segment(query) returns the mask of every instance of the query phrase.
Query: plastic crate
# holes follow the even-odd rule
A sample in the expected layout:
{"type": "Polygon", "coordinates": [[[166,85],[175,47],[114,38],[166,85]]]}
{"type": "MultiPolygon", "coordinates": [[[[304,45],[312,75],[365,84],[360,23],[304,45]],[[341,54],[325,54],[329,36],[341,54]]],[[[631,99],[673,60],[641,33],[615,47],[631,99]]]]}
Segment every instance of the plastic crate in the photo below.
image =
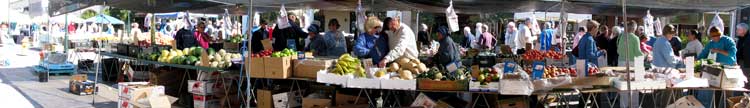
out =
{"type": "Polygon", "coordinates": [[[45,62],[40,63],[40,65],[38,65],[45,69],[54,70],[71,70],[76,68],[76,65],[70,62],[66,62],[61,64],[56,64],[48,62],[45,61],[45,62]]]}

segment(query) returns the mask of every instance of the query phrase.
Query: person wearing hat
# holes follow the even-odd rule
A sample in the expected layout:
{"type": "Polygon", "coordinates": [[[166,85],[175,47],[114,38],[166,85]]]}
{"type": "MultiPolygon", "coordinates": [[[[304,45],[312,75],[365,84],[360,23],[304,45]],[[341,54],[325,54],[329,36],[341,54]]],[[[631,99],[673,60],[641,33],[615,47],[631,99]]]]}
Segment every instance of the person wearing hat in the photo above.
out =
{"type": "Polygon", "coordinates": [[[735,45],[735,43],[730,37],[722,35],[722,32],[716,27],[711,27],[709,30],[710,37],[711,41],[707,44],[706,44],[704,48],[701,52],[698,57],[700,59],[704,59],[708,58],[709,53],[716,53],[717,57],[716,55],[715,61],[723,65],[735,65],[736,63],[736,58],[737,48],[735,45]]]}
{"type": "Polygon", "coordinates": [[[454,42],[450,37],[449,31],[446,26],[442,26],[437,29],[438,31],[437,39],[440,44],[438,51],[433,57],[433,60],[432,60],[434,64],[439,64],[439,66],[445,66],[450,64],[456,62],[460,61],[459,51],[458,51],[460,48],[454,42]]]}
{"type": "Polygon", "coordinates": [[[400,58],[417,59],[418,56],[417,43],[415,34],[409,26],[400,22],[400,17],[393,17],[393,19],[388,25],[390,29],[387,33],[389,35],[388,40],[390,51],[377,66],[381,67],[385,67],[386,63],[395,61],[400,58]]]}
{"type": "Polygon", "coordinates": [[[353,49],[353,54],[360,59],[364,59],[368,58],[372,59],[373,64],[378,64],[389,51],[388,40],[386,36],[377,34],[382,27],[382,22],[376,17],[372,16],[366,19],[368,20],[365,23],[365,33],[359,34],[359,38],[356,39],[353,49]]]}
{"type": "Polygon", "coordinates": [[[335,56],[333,55],[328,55],[330,51],[331,44],[327,41],[329,41],[326,36],[323,36],[319,35],[319,28],[316,24],[309,25],[311,26],[307,28],[308,33],[308,37],[309,37],[311,42],[310,43],[308,47],[308,48],[312,53],[313,51],[313,56],[335,56]]]}
{"type": "Polygon", "coordinates": [[[347,52],[348,52],[346,44],[346,39],[345,39],[343,31],[339,31],[340,26],[338,21],[334,18],[329,21],[328,26],[329,31],[325,32],[324,37],[325,40],[328,45],[327,49],[328,54],[324,54],[324,55],[329,56],[339,56],[347,52]]]}

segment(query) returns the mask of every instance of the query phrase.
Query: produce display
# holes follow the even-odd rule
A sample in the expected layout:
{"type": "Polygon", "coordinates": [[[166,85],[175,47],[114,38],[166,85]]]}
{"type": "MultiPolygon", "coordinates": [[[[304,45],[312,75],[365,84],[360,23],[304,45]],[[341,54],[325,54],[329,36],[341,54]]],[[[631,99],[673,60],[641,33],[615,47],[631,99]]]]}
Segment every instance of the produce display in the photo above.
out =
{"type": "Polygon", "coordinates": [[[414,79],[414,76],[418,75],[425,72],[431,70],[427,68],[426,65],[417,59],[400,58],[395,61],[388,66],[388,72],[394,72],[398,73],[399,77],[392,77],[392,79],[399,79],[410,80],[414,79]]]}
{"type": "Polygon", "coordinates": [[[241,43],[245,36],[239,34],[235,34],[237,35],[234,35],[230,37],[228,38],[230,39],[226,39],[226,42],[235,43],[241,43]]]}
{"type": "Polygon", "coordinates": [[[351,56],[348,54],[342,54],[344,55],[340,56],[334,68],[331,72],[339,75],[344,75],[353,74],[357,77],[366,77],[365,70],[362,66],[360,60],[351,56]]]}
{"type": "Polygon", "coordinates": [[[572,77],[576,77],[577,75],[575,68],[562,68],[554,66],[546,66],[545,69],[544,73],[543,78],[555,78],[555,77],[567,75],[572,77]]]}
{"type": "Polygon", "coordinates": [[[260,57],[266,57],[271,56],[272,52],[271,50],[264,50],[260,52],[255,54],[251,54],[251,57],[255,58],[260,57]]]}
{"type": "Polygon", "coordinates": [[[416,78],[420,78],[436,80],[436,81],[449,80],[462,80],[466,79],[467,73],[465,69],[464,68],[460,68],[455,71],[457,72],[448,72],[444,70],[440,70],[439,68],[432,67],[434,68],[429,69],[429,71],[418,74],[416,78]]]}
{"type": "Polygon", "coordinates": [[[476,79],[476,81],[480,82],[481,85],[486,85],[490,82],[496,82],[500,80],[500,75],[498,74],[498,70],[493,68],[484,68],[483,70],[482,68],[479,74],[476,79]]]}
{"type": "Polygon", "coordinates": [[[297,52],[291,49],[284,49],[284,50],[276,52],[271,53],[271,57],[284,57],[293,56],[297,56],[297,52]]]}
{"type": "Polygon", "coordinates": [[[544,52],[537,50],[530,50],[528,51],[522,55],[522,58],[526,60],[540,61],[545,59],[546,58],[554,59],[555,60],[559,60],[565,57],[566,56],[562,53],[554,51],[548,51],[544,52]]]}
{"type": "MultiPolygon", "coordinates": [[[[193,65],[200,66],[200,58],[202,55],[203,48],[197,47],[191,47],[189,48],[185,48],[181,50],[174,49],[166,50],[162,50],[158,53],[153,53],[142,59],[154,60],[163,63],[178,64],[189,65],[193,65]]],[[[216,52],[210,47],[207,51],[207,56],[210,60],[209,67],[218,68],[226,68],[232,65],[231,59],[240,59],[241,55],[237,53],[228,53],[223,49],[216,52]]]]}

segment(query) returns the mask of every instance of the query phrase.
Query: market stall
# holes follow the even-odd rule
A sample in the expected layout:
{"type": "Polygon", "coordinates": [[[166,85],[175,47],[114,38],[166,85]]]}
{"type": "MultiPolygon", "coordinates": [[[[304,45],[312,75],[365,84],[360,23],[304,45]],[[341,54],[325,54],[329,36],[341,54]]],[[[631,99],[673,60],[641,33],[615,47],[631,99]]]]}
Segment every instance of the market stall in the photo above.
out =
{"type": "MultiPolygon", "coordinates": [[[[146,65],[152,68],[131,71],[150,71],[148,84],[119,83],[120,89],[138,90],[153,89],[177,90],[176,97],[181,105],[200,107],[219,105],[231,107],[302,107],[325,106],[354,107],[402,107],[406,106],[461,107],[542,107],[591,106],[613,106],[617,103],[631,103],[633,95],[654,100],[647,107],[664,107],[676,105],[682,100],[682,90],[699,90],[720,91],[723,99],[729,97],[724,92],[731,91],[748,92],[742,87],[747,81],[739,67],[719,64],[709,60],[699,60],[689,57],[681,63],[686,67],[678,68],[668,68],[644,67],[644,57],[637,57],[632,67],[616,67],[604,66],[570,56],[572,52],[549,50],[528,50],[521,54],[513,54],[498,49],[463,48],[458,63],[436,64],[434,54],[421,54],[417,57],[401,56],[393,58],[393,62],[381,64],[373,63],[373,59],[368,59],[346,53],[339,56],[329,57],[311,56],[313,52],[291,49],[272,49],[270,40],[262,40],[263,51],[255,53],[249,52],[252,34],[232,36],[222,43],[223,47],[181,47],[173,40],[158,38],[152,28],[151,39],[138,39],[131,43],[114,44],[112,51],[98,51],[99,55],[132,62],[128,65],[146,65]],[[654,102],[660,99],[669,99],[664,102],[654,102]],[[435,95],[460,95],[440,97],[435,95]],[[519,98],[510,98],[506,96],[522,96],[519,98]],[[607,96],[605,100],[595,98],[607,96]],[[193,95],[185,95],[186,90],[193,95]],[[382,102],[375,101],[379,96],[382,102]],[[617,97],[629,97],[624,100],[617,97]]],[[[164,3],[175,5],[174,9],[159,9],[150,5],[140,9],[134,8],[139,3],[119,2],[107,4],[150,13],[189,10],[198,8],[233,7],[219,4],[249,4],[249,11],[221,13],[250,13],[256,7],[274,11],[279,7],[282,13],[286,13],[285,6],[289,6],[293,9],[299,9],[296,3],[324,10],[360,11],[364,6],[368,12],[393,9],[429,12],[450,13],[455,9],[457,13],[486,13],[487,8],[495,8],[499,5],[518,8],[497,10],[497,12],[525,12],[543,10],[560,13],[560,22],[566,22],[568,12],[622,16],[641,16],[645,15],[668,16],[696,11],[700,12],[737,9],[750,3],[737,1],[735,5],[708,5],[697,9],[676,7],[659,8],[639,3],[622,3],[611,1],[587,1],[583,0],[561,1],[484,1],[430,2],[421,0],[349,1],[325,1],[307,0],[283,2],[249,1],[214,0],[215,2],[189,7],[180,7],[179,3],[164,3]],[[651,14],[641,14],[647,10],[651,10],[651,14]]],[[[121,97],[127,102],[144,98],[125,93],[121,97]]],[[[183,15],[176,14],[158,14],[153,17],[179,17],[183,15]]],[[[718,99],[710,103],[726,103],[718,99]]],[[[562,24],[560,30],[565,31],[566,24],[562,24]]],[[[163,4],[150,1],[146,4],[163,4]]],[[[244,11],[240,8],[231,10],[244,11]]]]}

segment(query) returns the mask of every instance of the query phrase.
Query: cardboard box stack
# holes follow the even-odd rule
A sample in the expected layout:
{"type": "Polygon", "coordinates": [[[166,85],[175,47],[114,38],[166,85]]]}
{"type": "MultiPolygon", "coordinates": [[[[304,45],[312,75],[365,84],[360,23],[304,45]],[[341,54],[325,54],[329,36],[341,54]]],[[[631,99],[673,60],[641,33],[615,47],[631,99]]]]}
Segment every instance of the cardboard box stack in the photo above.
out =
{"type": "Polygon", "coordinates": [[[167,108],[171,107],[171,104],[177,101],[177,98],[165,95],[164,94],[164,86],[155,85],[151,85],[147,82],[123,82],[118,84],[118,101],[117,108],[147,108],[151,107],[158,108],[167,108]]]}

